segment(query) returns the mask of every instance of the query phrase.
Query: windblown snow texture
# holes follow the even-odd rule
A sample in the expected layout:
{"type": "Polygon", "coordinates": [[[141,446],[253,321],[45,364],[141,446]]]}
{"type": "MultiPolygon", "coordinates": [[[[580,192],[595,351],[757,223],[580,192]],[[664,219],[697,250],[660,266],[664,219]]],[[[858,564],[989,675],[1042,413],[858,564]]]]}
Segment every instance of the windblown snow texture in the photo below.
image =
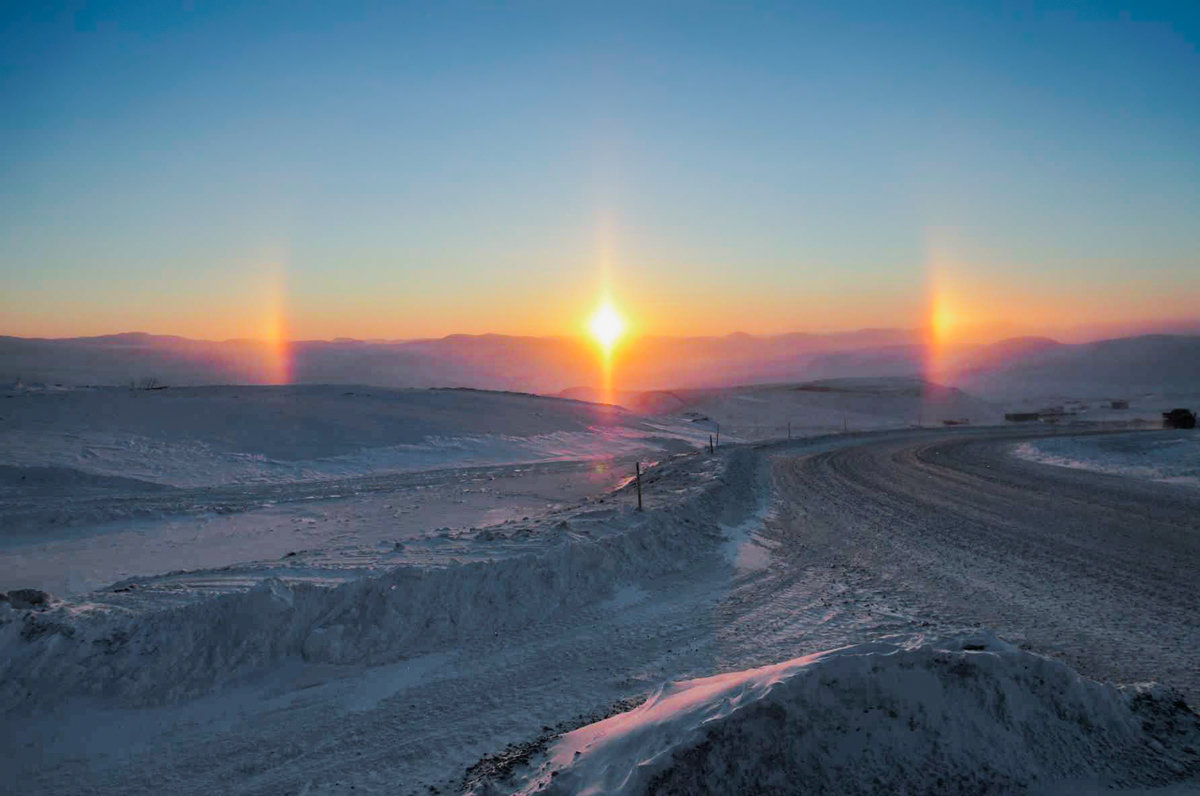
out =
{"type": "Polygon", "coordinates": [[[691,793],[981,793],[1081,787],[1134,787],[1165,783],[1200,766],[1195,743],[1200,734],[1200,720],[1174,693],[1160,687],[1119,688],[1083,678],[1064,664],[1020,650],[985,633],[944,640],[863,644],[751,670],[668,684],[640,707],[563,735],[519,789],[522,794],[691,793]]]}

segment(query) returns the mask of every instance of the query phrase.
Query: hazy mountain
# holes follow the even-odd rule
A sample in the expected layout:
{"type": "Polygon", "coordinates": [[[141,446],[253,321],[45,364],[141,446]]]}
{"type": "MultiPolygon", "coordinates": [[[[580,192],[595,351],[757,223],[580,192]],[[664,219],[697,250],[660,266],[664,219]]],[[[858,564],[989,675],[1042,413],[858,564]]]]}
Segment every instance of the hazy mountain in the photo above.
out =
{"type": "MultiPolygon", "coordinates": [[[[598,357],[592,345],[576,338],[491,335],[454,335],[438,339],[405,341],[300,341],[289,344],[290,378],[297,383],[367,383],[385,386],[447,386],[555,392],[574,386],[596,385],[600,380],[598,357]]],[[[69,384],[124,384],[152,376],[163,384],[186,385],[269,382],[277,353],[264,343],[243,340],[203,341],[138,333],[52,340],[0,337],[0,379],[69,384]]],[[[813,357],[832,350],[851,350],[915,339],[915,333],[904,330],[868,330],[837,335],[795,334],[764,337],[736,334],[720,337],[649,337],[628,341],[617,354],[621,383],[632,390],[679,386],[713,386],[800,378],[813,357]]]]}
{"type": "MultiPolygon", "coordinates": [[[[593,397],[601,376],[595,350],[588,342],[574,338],[455,335],[439,339],[404,341],[299,341],[288,348],[291,380],[300,383],[370,384],[401,387],[449,386],[499,389],[593,397]]],[[[855,377],[915,377],[925,375],[929,353],[918,330],[867,330],[843,334],[731,335],[720,337],[650,337],[627,341],[617,354],[618,385],[626,391],[720,387],[855,377]]],[[[1071,345],[1037,337],[1012,338],[989,345],[960,346],[940,353],[948,369],[937,380],[983,394],[1070,392],[1104,394],[1129,391],[1200,392],[1200,335],[1147,335],[1071,345]]],[[[120,385],[145,378],[176,386],[268,382],[274,374],[278,353],[263,343],[245,340],[211,341],[133,333],[57,340],[0,337],[0,382],[120,385]]]]}
{"type": "Polygon", "coordinates": [[[1033,394],[1087,395],[1093,397],[1126,397],[1139,393],[1193,395],[1200,392],[1200,335],[1145,335],[1075,344],[1035,345],[1010,358],[980,364],[959,376],[955,383],[975,392],[998,395],[1033,394]]]}

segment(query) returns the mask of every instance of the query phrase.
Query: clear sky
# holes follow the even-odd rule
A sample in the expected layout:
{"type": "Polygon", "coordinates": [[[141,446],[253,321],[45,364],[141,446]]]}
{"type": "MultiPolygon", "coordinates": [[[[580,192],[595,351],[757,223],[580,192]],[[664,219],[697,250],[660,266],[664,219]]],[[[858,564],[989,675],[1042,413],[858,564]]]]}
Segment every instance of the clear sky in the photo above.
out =
{"type": "Polygon", "coordinates": [[[0,20],[0,334],[61,336],[135,330],[213,338],[251,336],[407,338],[455,333],[575,334],[606,289],[637,331],[672,334],[822,330],[922,324],[936,302],[958,319],[1025,330],[1074,324],[1200,317],[1200,3],[581,3],[164,2],[4,3],[0,20]]]}

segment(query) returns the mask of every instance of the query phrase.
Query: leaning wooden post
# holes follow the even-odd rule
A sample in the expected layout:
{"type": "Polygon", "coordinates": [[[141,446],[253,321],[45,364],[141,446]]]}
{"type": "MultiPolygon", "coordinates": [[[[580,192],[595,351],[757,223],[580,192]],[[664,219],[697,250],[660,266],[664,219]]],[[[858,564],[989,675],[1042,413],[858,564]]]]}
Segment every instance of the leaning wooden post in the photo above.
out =
{"type": "Polygon", "coordinates": [[[714,447],[713,436],[710,432],[709,439],[709,450],[710,454],[714,453],[714,447]]]}
{"type": "Polygon", "coordinates": [[[637,492],[638,511],[642,511],[643,508],[642,503],[642,490],[640,468],[640,462],[635,462],[635,476],[637,492]]]}
{"type": "Polygon", "coordinates": [[[715,432],[716,432],[715,439],[715,445],[719,448],[719,436],[720,432],[719,428],[719,424],[717,422],[715,432]]]}

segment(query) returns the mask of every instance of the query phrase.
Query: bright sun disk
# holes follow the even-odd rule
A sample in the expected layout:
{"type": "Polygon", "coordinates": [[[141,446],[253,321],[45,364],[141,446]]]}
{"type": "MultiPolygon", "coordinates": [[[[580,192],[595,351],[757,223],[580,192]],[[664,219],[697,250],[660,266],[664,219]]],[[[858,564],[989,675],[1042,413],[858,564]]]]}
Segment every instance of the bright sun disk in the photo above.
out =
{"type": "Polygon", "coordinates": [[[624,330],[624,321],[609,302],[599,307],[590,319],[589,328],[592,335],[604,348],[610,348],[624,330]]]}

